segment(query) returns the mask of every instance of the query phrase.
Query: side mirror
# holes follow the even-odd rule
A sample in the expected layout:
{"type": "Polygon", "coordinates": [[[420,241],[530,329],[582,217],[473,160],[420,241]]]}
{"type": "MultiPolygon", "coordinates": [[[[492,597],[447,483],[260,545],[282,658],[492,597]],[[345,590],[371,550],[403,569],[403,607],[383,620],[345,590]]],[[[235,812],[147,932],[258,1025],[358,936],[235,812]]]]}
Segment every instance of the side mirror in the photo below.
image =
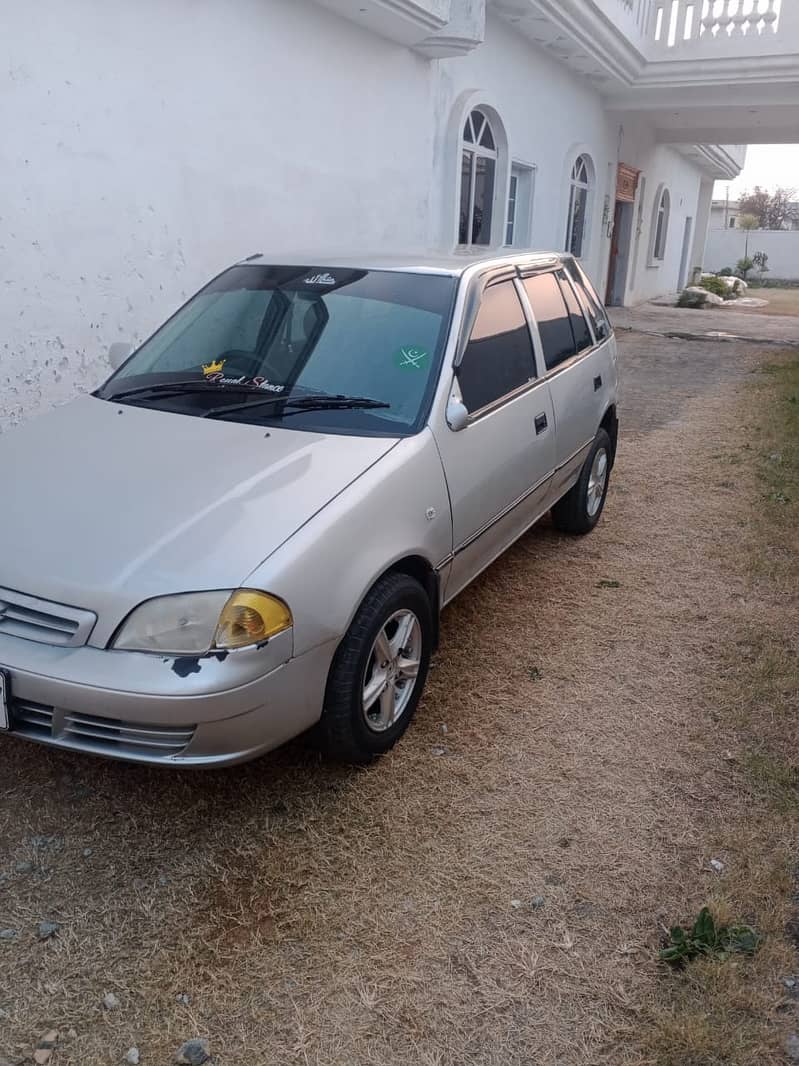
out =
{"type": "Polygon", "coordinates": [[[123,342],[115,342],[110,345],[107,357],[112,369],[116,370],[122,365],[131,353],[132,348],[130,344],[123,342]]]}
{"type": "Polygon", "coordinates": [[[450,429],[455,432],[459,432],[467,427],[469,420],[469,413],[462,401],[451,395],[446,410],[446,420],[450,429]]]}

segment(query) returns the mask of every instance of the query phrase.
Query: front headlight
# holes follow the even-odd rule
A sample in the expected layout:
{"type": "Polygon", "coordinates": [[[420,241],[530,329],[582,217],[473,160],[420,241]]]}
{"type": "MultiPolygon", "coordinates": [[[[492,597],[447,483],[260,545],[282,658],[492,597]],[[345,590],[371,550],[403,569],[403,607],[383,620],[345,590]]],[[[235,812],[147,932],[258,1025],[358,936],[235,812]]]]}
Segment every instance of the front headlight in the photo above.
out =
{"type": "Polygon", "coordinates": [[[147,601],[134,610],[123,624],[112,645],[116,649],[175,655],[202,655],[215,650],[232,650],[260,643],[291,627],[292,613],[283,601],[257,590],[240,589],[235,591],[200,592],[163,597],[147,601]]]}

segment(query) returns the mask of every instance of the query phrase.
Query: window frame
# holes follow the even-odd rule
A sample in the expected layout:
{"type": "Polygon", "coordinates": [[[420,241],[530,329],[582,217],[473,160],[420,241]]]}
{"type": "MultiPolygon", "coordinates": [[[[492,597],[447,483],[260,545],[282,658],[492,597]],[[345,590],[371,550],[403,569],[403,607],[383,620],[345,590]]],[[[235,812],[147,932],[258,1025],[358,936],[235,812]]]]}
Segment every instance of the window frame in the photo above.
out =
{"type": "MultiPolygon", "coordinates": [[[[565,257],[557,265],[538,268],[524,269],[520,271],[520,281],[524,300],[532,327],[537,363],[541,380],[547,380],[572,366],[592,353],[612,336],[612,329],[606,338],[599,340],[593,328],[593,324],[576,287],[573,283],[565,257]],[[532,303],[523,283],[526,279],[539,275],[550,273],[554,275],[556,284],[561,287],[564,283],[558,276],[558,271],[562,271],[580,307],[592,341],[590,345],[574,353],[550,369],[546,364],[546,358],[537,320],[532,303]]],[[[562,295],[564,307],[564,317],[568,318],[568,306],[562,295]]]]}
{"type": "Polygon", "coordinates": [[[459,379],[459,371],[470,342],[473,329],[486,292],[497,285],[508,282],[513,285],[525,322],[530,343],[532,378],[514,389],[476,410],[468,412],[468,426],[495,412],[521,396],[543,384],[545,379],[542,369],[545,365],[540,361],[536,335],[518,269],[515,265],[474,278],[465,299],[465,307],[455,355],[452,365],[452,380],[447,395],[453,395],[463,403],[459,379]]]}
{"type": "Polygon", "coordinates": [[[578,259],[584,259],[588,253],[590,240],[590,226],[593,196],[595,185],[595,169],[592,157],[587,151],[581,151],[575,158],[570,172],[568,201],[564,252],[578,259]],[[576,253],[572,247],[574,236],[575,210],[577,201],[576,190],[585,191],[585,207],[580,238],[580,249],[576,253]],[[577,175],[581,163],[585,173],[585,180],[580,179],[577,175]]]}
{"type": "Polygon", "coordinates": [[[503,247],[522,250],[530,247],[531,242],[533,213],[537,172],[537,165],[525,162],[519,159],[511,159],[509,168],[508,193],[503,230],[503,247]],[[510,208],[512,201],[514,205],[514,218],[510,218],[510,208]],[[517,182],[515,196],[512,196],[513,181],[517,182]],[[512,227],[509,240],[508,226],[512,227]]]}
{"type": "Polygon", "coordinates": [[[460,165],[458,172],[458,219],[457,248],[467,250],[490,248],[493,244],[497,203],[497,189],[500,166],[500,142],[490,116],[483,107],[476,103],[467,113],[466,118],[460,133],[458,158],[460,165]],[[473,237],[477,162],[478,158],[492,159],[494,167],[490,197],[491,205],[491,219],[486,242],[475,243],[473,239],[462,242],[460,238],[460,222],[463,204],[463,166],[464,156],[467,152],[471,154],[469,185],[469,198],[467,214],[467,237],[473,237]],[[480,143],[487,128],[494,146],[492,150],[480,143]],[[474,122],[474,115],[479,115],[483,121],[482,125],[477,129],[474,122]],[[470,141],[466,139],[466,129],[471,128],[474,139],[470,141]]]}
{"type": "Polygon", "coordinates": [[[589,327],[590,332],[594,340],[594,348],[606,343],[613,337],[613,327],[604,304],[599,297],[598,293],[578,261],[572,257],[563,257],[562,264],[564,271],[575,293],[589,327]],[[605,336],[600,336],[596,328],[592,306],[586,302],[586,298],[590,299],[592,304],[596,305],[597,317],[603,319],[607,331],[605,336]]]}
{"type": "Polygon", "coordinates": [[[666,184],[662,183],[658,187],[653,206],[651,225],[649,267],[659,267],[664,264],[667,248],[670,229],[671,201],[670,192],[666,184]]]}

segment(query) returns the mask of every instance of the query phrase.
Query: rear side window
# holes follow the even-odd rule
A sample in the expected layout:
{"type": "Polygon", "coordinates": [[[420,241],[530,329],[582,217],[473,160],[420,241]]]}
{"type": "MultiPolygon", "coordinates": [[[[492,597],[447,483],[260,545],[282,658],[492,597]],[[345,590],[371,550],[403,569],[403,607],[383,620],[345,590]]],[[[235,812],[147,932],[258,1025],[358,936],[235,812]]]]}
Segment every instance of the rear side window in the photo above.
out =
{"type": "Polygon", "coordinates": [[[567,261],[566,269],[581,297],[594,330],[597,342],[604,340],[610,335],[611,329],[605,312],[592,286],[576,263],[567,261]]]}
{"type": "Polygon", "coordinates": [[[582,309],[573,289],[564,271],[558,271],[558,276],[567,308],[574,338],[576,350],[579,352],[593,345],[593,339],[582,309]]]}
{"type": "Polygon", "coordinates": [[[458,371],[458,379],[464,404],[469,412],[478,411],[515,390],[535,377],[533,354],[529,330],[515,287],[510,280],[491,286],[486,290],[458,371]]]}
{"type": "Polygon", "coordinates": [[[560,283],[552,271],[525,278],[523,283],[537,322],[547,369],[551,370],[577,353],[574,335],[560,283]]]}

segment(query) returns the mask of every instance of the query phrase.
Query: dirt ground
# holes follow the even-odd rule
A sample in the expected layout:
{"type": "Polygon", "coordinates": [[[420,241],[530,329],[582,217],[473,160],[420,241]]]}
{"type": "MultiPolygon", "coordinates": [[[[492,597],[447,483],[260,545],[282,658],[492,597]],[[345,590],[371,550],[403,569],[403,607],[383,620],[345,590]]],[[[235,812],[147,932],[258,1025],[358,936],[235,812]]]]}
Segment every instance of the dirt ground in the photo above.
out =
{"type": "Polygon", "coordinates": [[[768,301],[767,307],[759,308],[752,308],[749,312],[761,315],[799,316],[799,288],[769,288],[751,287],[747,295],[768,301]]]}
{"type": "MultiPolygon", "coordinates": [[[[140,1048],[142,1066],[172,1062],[182,1040],[206,1036],[219,1063],[318,1066],[590,1066],[656,1062],[633,1034],[661,979],[654,960],[665,921],[692,916],[717,884],[705,815],[731,787],[729,765],[708,733],[730,633],[748,602],[748,585],[718,545],[741,521],[740,480],[722,458],[740,438],[740,391],[764,355],[754,342],[689,341],[657,335],[668,319],[656,312],[621,312],[618,324],[649,332],[619,331],[624,382],[621,445],[604,517],[590,538],[570,540],[542,521],[445,612],[441,645],[417,720],[396,751],[366,772],[329,768],[299,743],[249,766],[207,774],[168,773],[61,754],[9,740],[3,741],[0,804],[0,1057],[16,1063],[51,1026],[62,1034],[50,1066],[122,1063],[128,1047],[140,1048]],[[61,924],[55,936],[40,940],[36,926],[46,920],[61,924]],[[101,1003],[110,991],[119,1003],[109,1011],[101,1003]]],[[[760,317],[765,341],[789,337],[760,317]]],[[[683,327],[693,313],[669,312],[683,327]]],[[[718,329],[710,312],[702,328],[718,329]]]]}

